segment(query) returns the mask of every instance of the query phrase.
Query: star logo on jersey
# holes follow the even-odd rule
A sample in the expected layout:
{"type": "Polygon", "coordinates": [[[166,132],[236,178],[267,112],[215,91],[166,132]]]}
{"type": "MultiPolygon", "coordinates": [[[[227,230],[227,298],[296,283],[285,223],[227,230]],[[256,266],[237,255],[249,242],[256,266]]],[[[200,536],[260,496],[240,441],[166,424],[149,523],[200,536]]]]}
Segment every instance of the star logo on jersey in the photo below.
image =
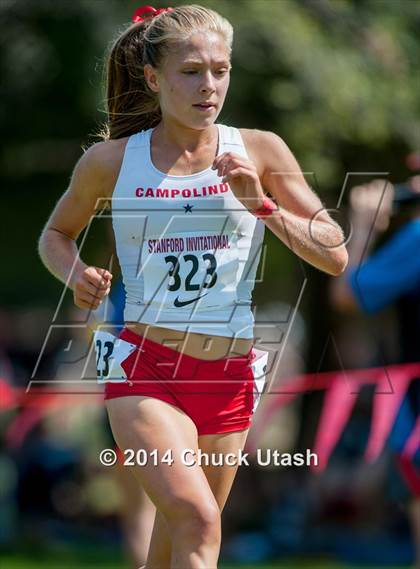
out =
{"type": "Polygon", "coordinates": [[[190,212],[191,214],[193,206],[189,204],[185,205],[187,206],[183,206],[185,211],[185,213],[190,212]]]}

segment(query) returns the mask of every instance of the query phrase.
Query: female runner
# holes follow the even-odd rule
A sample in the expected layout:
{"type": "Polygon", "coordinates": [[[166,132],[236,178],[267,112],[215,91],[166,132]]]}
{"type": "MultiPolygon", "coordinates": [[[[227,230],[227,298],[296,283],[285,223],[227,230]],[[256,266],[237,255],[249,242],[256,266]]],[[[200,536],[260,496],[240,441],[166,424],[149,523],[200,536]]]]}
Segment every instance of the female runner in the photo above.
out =
{"type": "Polygon", "coordinates": [[[109,55],[107,79],[108,131],[104,141],[90,147],[76,164],[69,188],[58,202],[40,238],[40,255],[47,268],[72,289],[77,307],[95,310],[109,292],[112,275],[108,270],[87,265],[79,258],[76,239],[105,198],[110,201],[118,256],[126,291],[125,328],[118,339],[103,331],[96,336],[99,373],[105,384],[106,405],[115,440],[121,449],[143,449],[151,458],[144,466],[133,466],[133,471],[157,508],[146,568],[216,569],[221,540],[221,513],[231,489],[238,463],[215,466],[212,456],[240,456],[256,405],[254,376],[253,321],[251,297],[265,226],[300,257],[327,274],[340,275],[348,262],[342,232],[307,184],[288,146],[275,133],[235,128],[216,123],[228,90],[233,29],[228,21],[215,12],[195,4],[157,10],[149,6],[138,9],[132,23],[116,40],[109,55]],[[210,464],[198,459],[200,450],[210,456],[210,464]],[[265,195],[269,192],[277,204],[265,195]]]}

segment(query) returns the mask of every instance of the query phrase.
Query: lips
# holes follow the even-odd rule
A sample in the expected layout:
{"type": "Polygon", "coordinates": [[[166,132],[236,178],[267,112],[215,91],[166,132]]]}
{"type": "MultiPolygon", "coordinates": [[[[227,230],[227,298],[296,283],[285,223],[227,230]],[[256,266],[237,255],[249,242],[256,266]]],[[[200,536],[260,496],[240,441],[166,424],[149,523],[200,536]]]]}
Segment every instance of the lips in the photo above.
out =
{"type": "Polygon", "coordinates": [[[215,104],[211,103],[200,103],[198,104],[194,104],[193,106],[197,108],[204,109],[214,108],[215,106],[215,104]]]}

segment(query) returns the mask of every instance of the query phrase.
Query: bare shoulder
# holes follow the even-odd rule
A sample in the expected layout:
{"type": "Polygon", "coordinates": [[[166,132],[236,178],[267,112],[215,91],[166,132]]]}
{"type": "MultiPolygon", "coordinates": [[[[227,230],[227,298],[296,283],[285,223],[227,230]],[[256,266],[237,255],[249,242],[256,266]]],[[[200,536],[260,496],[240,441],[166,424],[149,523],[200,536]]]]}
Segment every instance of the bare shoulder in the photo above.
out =
{"type": "Polygon", "coordinates": [[[127,138],[118,140],[106,141],[92,145],[84,152],[74,168],[69,185],[57,203],[46,225],[44,230],[53,229],[67,236],[71,239],[76,240],[82,231],[88,224],[95,212],[100,211],[109,203],[119,173],[127,138]]]}
{"type": "Polygon", "coordinates": [[[122,163],[125,148],[128,138],[126,137],[115,140],[108,140],[96,143],[91,146],[86,150],[77,163],[73,173],[72,182],[84,181],[95,193],[99,193],[104,197],[111,197],[122,163]]]}
{"type": "Polygon", "coordinates": [[[279,168],[284,168],[290,165],[290,161],[293,156],[287,145],[282,138],[273,132],[256,129],[247,129],[239,128],[240,132],[250,158],[255,164],[259,172],[262,173],[268,168],[272,168],[274,165],[279,168]]]}
{"type": "Polygon", "coordinates": [[[117,139],[109,139],[94,144],[85,151],[84,156],[88,159],[99,165],[101,164],[105,166],[108,162],[115,162],[120,157],[122,158],[128,137],[117,139]]]}

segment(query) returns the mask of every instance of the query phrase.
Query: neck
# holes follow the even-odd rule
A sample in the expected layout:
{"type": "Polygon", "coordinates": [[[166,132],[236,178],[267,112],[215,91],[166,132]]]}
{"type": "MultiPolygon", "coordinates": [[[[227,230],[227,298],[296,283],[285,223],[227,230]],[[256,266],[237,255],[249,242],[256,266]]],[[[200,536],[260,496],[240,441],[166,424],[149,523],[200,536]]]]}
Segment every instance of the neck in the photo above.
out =
{"type": "Polygon", "coordinates": [[[217,137],[217,125],[211,125],[200,130],[187,127],[167,120],[165,121],[162,120],[154,129],[153,137],[161,145],[168,147],[168,146],[180,151],[194,152],[201,148],[210,146],[217,137]]]}

